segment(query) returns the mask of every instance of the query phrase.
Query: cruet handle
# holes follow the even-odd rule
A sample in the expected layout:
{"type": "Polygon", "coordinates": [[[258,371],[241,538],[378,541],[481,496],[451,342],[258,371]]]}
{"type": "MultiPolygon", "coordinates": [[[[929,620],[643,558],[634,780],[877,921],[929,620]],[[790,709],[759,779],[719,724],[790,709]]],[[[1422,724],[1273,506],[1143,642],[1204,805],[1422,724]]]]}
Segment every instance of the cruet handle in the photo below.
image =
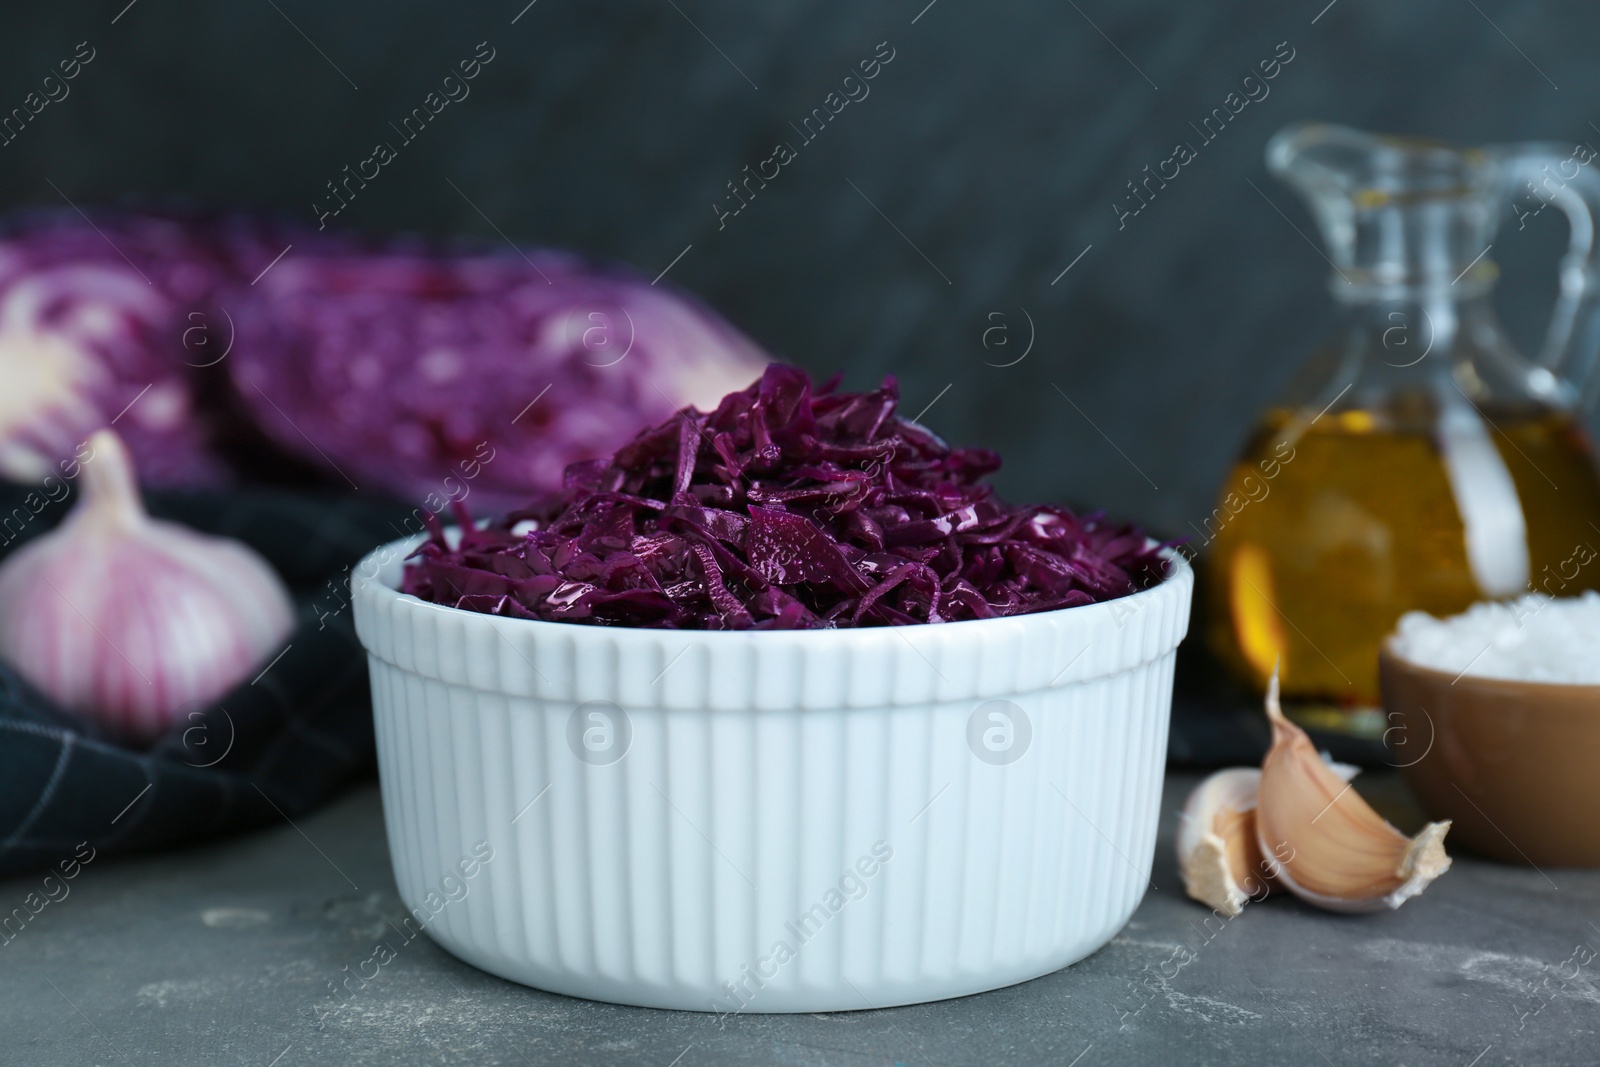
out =
{"type": "Polygon", "coordinates": [[[1600,264],[1595,263],[1600,251],[1596,228],[1600,218],[1600,159],[1595,148],[1581,142],[1572,147],[1550,142],[1501,146],[1495,149],[1505,187],[1511,194],[1512,213],[1520,228],[1551,203],[1567,216],[1570,232],[1569,246],[1559,265],[1559,291],[1539,359],[1545,368],[1567,379],[1576,389],[1580,407],[1590,406],[1600,393],[1600,264]]]}

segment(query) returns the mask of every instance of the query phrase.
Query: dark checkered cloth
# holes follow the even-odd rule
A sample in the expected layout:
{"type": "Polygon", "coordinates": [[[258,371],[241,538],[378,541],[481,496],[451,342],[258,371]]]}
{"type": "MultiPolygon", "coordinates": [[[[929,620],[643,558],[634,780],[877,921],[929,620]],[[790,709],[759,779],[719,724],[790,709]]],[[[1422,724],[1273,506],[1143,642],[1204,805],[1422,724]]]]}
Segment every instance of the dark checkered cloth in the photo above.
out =
{"type": "MultiPolygon", "coordinates": [[[[149,494],[151,512],[201,530],[237,538],[264,554],[294,590],[300,609],[300,622],[276,663],[211,707],[194,711],[148,751],[133,751],[109,740],[91,724],[62,712],[0,664],[0,876],[67,860],[85,840],[101,854],[165,847],[299,817],[353,778],[371,771],[375,753],[365,657],[355,637],[348,601],[347,568],[374,546],[416,529],[412,510],[390,501],[324,492],[249,489],[229,492],[149,494]]],[[[49,505],[26,521],[19,537],[13,521],[0,556],[58,523],[71,499],[49,505]]],[[[29,513],[25,490],[0,486],[0,519],[29,513]]]]}

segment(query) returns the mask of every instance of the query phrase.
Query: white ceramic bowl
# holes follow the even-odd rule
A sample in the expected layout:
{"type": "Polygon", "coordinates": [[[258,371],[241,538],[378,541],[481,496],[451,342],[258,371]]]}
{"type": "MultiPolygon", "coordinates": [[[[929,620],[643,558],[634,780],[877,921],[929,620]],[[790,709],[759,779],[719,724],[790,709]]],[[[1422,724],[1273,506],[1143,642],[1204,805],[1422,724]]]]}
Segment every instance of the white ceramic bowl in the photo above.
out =
{"type": "Polygon", "coordinates": [[[356,629],[369,655],[385,821],[399,892],[418,925],[454,955],[491,973],[546,990],[615,1003],[704,1011],[805,1012],[888,1006],[971,994],[1045,975],[1096,951],[1122,927],[1143,896],[1153,859],[1176,647],[1187,629],[1193,573],[1177,556],[1163,584],[1118,601],[1012,618],[905,627],[752,633],[624,629],[502,618],[433,605],[394,591],[413,540],[385,546],[360,564],[353,581],[356,629]]]}

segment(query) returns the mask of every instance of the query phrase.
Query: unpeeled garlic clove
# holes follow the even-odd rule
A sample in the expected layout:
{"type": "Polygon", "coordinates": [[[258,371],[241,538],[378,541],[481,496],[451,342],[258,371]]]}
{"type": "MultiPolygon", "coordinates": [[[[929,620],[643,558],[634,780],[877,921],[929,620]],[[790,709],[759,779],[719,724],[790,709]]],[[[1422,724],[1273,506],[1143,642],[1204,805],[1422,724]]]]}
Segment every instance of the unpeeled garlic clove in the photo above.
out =
{"type": "MultiPolygon", "coordinates": [[[[1187,894],[1229,917],[1239,914],[1247,900],[1260,900],[1272,891],[1273,879],[1258,842],[1256,825],[1260,772],[1257,768],[1232,768],[1214,773],[1192,791],[1180,818],[1176,844],[1178,859],[1187,894]]],[[[1329,761],[1328,768],[1346,782],[1360,772],[1355,766],[1329,761]]]]}
{"type": "Polygon", "coordinates": [[[1217,913],[1231,917],[1239,914],[1249,899],[1258,899],[1271,890],[1266,867],[1256,836],[1256,811],[1260,771],[1253,768],[1232,768],[1215,773],[1199,784],[1190,795],[1180,818],[1177,839],[1178,861],[1188,896],[1211,906],[1217,913]]]}
{"type": "Polygon", "coordinates": [[[1451,867],[1442,843],[1450,823],[1429,823],[1415,838],[1408,838],[1385,821],[1357,794],[1340,772],[1322,760],[1306,733],[1283,715],[1279,702],[1279,685],[1276,671],[1269,683],[1265,705],[1272,729],[1272,745],[1262,764],[1255,821],[1257,843],[1274,880],[1304,900],[1327,909],[1346,912],[1366,912],[1398,907],[1451,867]]]}

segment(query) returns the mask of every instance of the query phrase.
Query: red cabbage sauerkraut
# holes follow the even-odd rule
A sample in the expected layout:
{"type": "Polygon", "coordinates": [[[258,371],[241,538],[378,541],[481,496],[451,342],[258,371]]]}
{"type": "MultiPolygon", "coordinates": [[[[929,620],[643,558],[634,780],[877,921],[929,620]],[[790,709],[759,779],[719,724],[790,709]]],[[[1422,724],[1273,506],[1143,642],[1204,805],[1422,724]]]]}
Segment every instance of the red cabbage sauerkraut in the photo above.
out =
{"type": "Polygon", "coordinates": [[[407,564],[401,589],[429,602],[510,617],[617,626],[698,629],[790,629],[935,623],[1034,613],[1123,597],[1159,582],[1167,571],[1162,549],[1137,528],[1051,506],[1008,506],[983,479],[1001,465],[991,450],[950,447],[928,430],[896,415],[897,387],[893,378],[869,393],[837,393],[835,380],[815,389],[803,370],[775,363],[750,387],[728,395],[708,414],[689,407],[635,438],[609,458],[570,465],[563,490],[478,529],[459,507],[462,534],[453,548],[439,525],[407,564]]]}

